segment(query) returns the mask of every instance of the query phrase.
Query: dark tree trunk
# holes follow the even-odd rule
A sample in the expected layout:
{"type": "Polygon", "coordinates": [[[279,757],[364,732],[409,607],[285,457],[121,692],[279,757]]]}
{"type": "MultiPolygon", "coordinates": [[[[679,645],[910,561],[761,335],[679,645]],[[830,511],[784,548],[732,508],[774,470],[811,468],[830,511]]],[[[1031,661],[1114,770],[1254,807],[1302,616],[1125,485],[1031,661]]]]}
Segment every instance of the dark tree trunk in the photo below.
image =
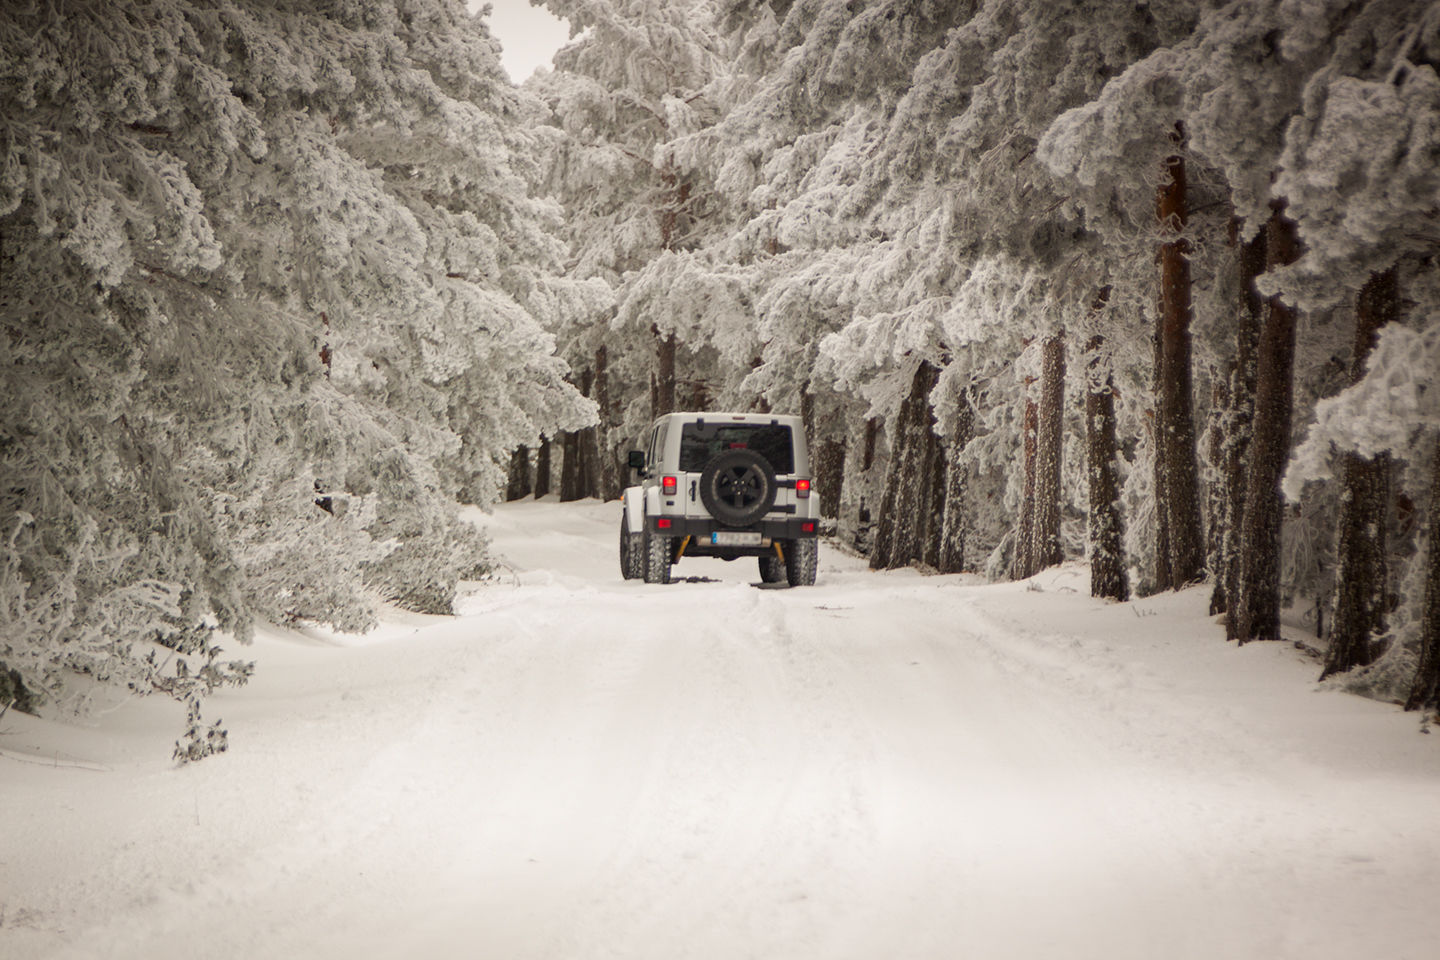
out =
{"type": "Polygon", "coordinates": [[[1063,450],[1063,429],[1065,368],[1065,348],[1063,334],[1045,339],[1042,349],[1042,370],[1036,434],[1033,572],[1064,562],[1064,551],[1060,536],[1061,473],[1063,450]]]}
{"type": "MultiPolygon", "coordinates": [[[[1389,497],[1390,457],[1385,453],[1371,459],[1350,451],[1342,455],[1343,491],[1337,537],[1336,591],[1330,638],[1321,679],[1374,661],[1373,635],[1384,631],[1387,576],[1387,553],[1385,547],[1386,515],[1389,497]]],[[[1396,270],[1373,275],[1357,297],[1355,346],[1352,353],[1351,384],[1361,380],[1380,327],[1398,318],[1399,304],[1396,270]]]]}
{"type": "Polygon", "coordinates": [[[1212,586],[1209,611],[1211,615],[1223,613],[1223,567],[1221,555],[1226,494],[1225,480],[1222,471],[1226,440],[1225,428],[1230,406],[1230,380],[1233,372],[1228,364],[1223,372],[1212,371],[1211,398],[1208,423],[1205,433],[1206,460],[1214,469],[1212,479],[1204,485],[1206,545],[1206,568],[1211,574],[1212,586]]]}
{"type": "Polygon", "coordinates": [[[1432,478],[1431,498],[1429,514],[1424,606],[1421,618],[1421,655],[1410,694],[1405,705],[1406,710],[1440,708],[1440,449],[1437,449],[1432,478]]]}
{"type": "MultiPolygon", "coordinates": [[[[1236,320],[1237,331],[1235,356],[1228,387],[1228,405],[1225,417],[1221,467],[1223,490],[1220,523],[1219,565],[1211,600],[1211,613],[1224,611],[1227,641],[1239,637],[1239,617],[1237,605],[1229,601],[1238,596],[1241,565],[1240,541],[1245,509],[1246,481],[1255,405],[1257,354],[1265,306],[1255,281],[1264,272],[1267,259],[1267,229],[1261,229],[1252,241],[1242,244],[1234,237],[1241,294],[1236,320]]],[[[1232,238],[1239,225],[1232,221],[1232,238]]]]}
{"type": "Polygon", "coordinates": [[[581,488],[583,475],[582,462],[582,447],[580,431],[567,431],[562,434],[562,460],[559,498],[560,502],[571,502],[582,498],[584,494],[581,488]]]}
{"type": "Polygon", "coordinates": [[[912,414],[912,402],[907,398],[901,405],[896,415],[893,432],[889,439],[890,454],[877,517],[874,524],[874,534],[869,563],[871,569],[889,569],[896,565],[892,562],[894,553],[896,526],[896,504],[902,482],[904,439],[910,433],[909,420],[912,414]]]}
{"type": "MultiPolygon", "coordinates": [[[[1280,484],[1289,455],[1293,398],[1293,372],[1296,312],[1277,297],[1270,298],[1258,348],[1255,411],[1241,535],[1241,576],[1236,604],[1239,621],[1238,640],[1242,643],[1254,640],[1280,640],[1280,556],[1283,503],[1280,484]]],[[[1267,225],[1268,266],[1275,267],[1293,262],[1298,254],[1295,224],[1277,209],[1267,225]]]]}
{"type": "Polygon", "coordinates": [[[547,436],[542,436],[536,459],[534,494],[537,499],[550,495],[552,488],[551,484],[552,472],[551,466],[552,458],[552,440],[547,436]]]}
{"type": "Polygon", "coordinates": [[[918,559],[931,568],[938,568],[942,543],[947,490],[946,481],[946,468],[947,458],[944,444],[934,430],[932,420],[932,428],[925,440],[926,445],[924,474],[925,478],[922,506],[921,542],[918,549],[918,559]]]}
{"type": "Polygon", "coordinates": [[[917,370],[909,401],[912,406],[908,434],[903,441],[902,471],[899,477],[900,485],[895,501],[894,545],[891,560],[892,567],[904,566],[923,557],[923,535],[929,513],[929,480],[933,461],[932,449],[936,441],[933,412],[929,402],[929,396],[938,378],[938,369],[924,361],[917,370]]]}
{"type": "MultiPolygon", "coordinates": [[[[657,343],[656,372],[651,381],[652,419],[676,411],[676,340],[673,333],[662,333],[657,324],[651,327],[657,343]]],[[[692,189],[690,181],[682,179],[672,163],[667,163],[660,173],[667,200],[658,213],[662,249],[668,251],[676,249],[677,242],[681,241],[682,213],[686,210],[692,189]]]]}
{"type": "Polygon", "coordinates": [[[580,466],[577,492],[580,498],[591,498],[602,499],[600,474],[601,470],[600,455],[596,428],[592,427],[579,432],[578,438],[580,466]]]}
{"type": "Polygon", "coordinates": [[[963,571],[965,558],[964,550],[968,527],[968,468],[962,461],[963,451],[973,437],[974,429],[974,412],[968,398],[962,395],[958,400],[956,428],[950,442],[946,465],[946,490],[938,561],[935,566],[940,573],[956,573],[963,571]]]}
{"type": "MultiPolygon", "coordinates": [[[[561,501],[566,502],[591,497],[599,497],[599,461],[598,428],[592,426],[566,435],[565,456],[562,472],[561,501]]],[[[587,369],[582,373],[580,387],[581,393],[594,399],[596,378],[593,370],[587,369]]]]}
{"type": "Polygon", "coordinates": [[[597,404],[599,420],[596,429],[595,441],[598,477],[597,496],[607,501],[619,498],[623,487],[623,465],[612,448],[611,431],[615,421],[608,374],[608,349],[602,344],[596,351],[595,360],[594,398],[597,404]]]}
{"type": "MultiPolygon", "coordinates": [[[[1156,508],[1165,514],[1168,539],[1168,583],[1161,586],[1179,587],[1204,579],[1205,552],[1197,474],[1196,437],[1193,413],[1190,330],[1192,314],[1188,242],[1181,235],[1187,223],[1186,171],[1183,157],[1176,155],[1167,159],[1168,181],[1160,187],[1157,199],[1157,213],[1162,232],[1174,234],[1176,238],[1161,245],[1159,256],[1161,275],[1161,305],[1158,334],[1157,427],[1159,463],[1156,508]]],[[[1178,124],[1172,139],[1179,145],[1184,135],[1178,124]]]]}
{"type": "Polygon", "coordinates": [[[1035,573],[1033,536],[1035,516],[1037,435],[1038,425],[1038,411],[1035,401],[1027,398],[1022,423],[1024,475],[1019,523],[1015,539],[1015,551],[1012,579],[1024,579],[1035,573]]]}
{"type": "MultiPolygon", "coordinates": [[[[857,549],[870,554],[872,568],[876,568],[873,554],[875,539],[871,534],[874,526],[872,509],[866,500],[866,496],[862,493],[857,502],[857,522],[854,542],[857,549]]],[[[874,465],[876,450],[881,423],[881,419],[872,417],[867,419],[862,446],[862,457],[860,471],[864,478],[862,482],[862,490],[871,490],[873,485],[868,476],[874,465]]],[[[882,507],[885,488],[882,488],[882,507]]]]}
{"type": "Polygon", "coordinates": [[[870,563],[871,569],[890,569],[902,566],[917,558],[918,534],[916,521],[922,504],[920,479],[926,463],[927,446],[924,433],[931,432],[932,419],[928,398],[939,372],[927,362],[922,362],[915,371],[911,391],[898,413],[895,432],[891,446],[890,461],[870,563]]]}
{"type": "Polygon", "coordinates": [[[515,501],[531,495],[533,491],[530,463],[530,450],[526,445],[520,445],[512,454],[509,466],[506,496],[506,501],[515,501]]]}
{"type": "Polygon", "coordinates": [[[652,381],[652,419],[675,411],[676,389],[676,341],[673,334],[663,334],[657,327],[652,329],[657,341],[657,371],[652,381]]]}
{"type": "Polygon", "coordinates": [[[839,515],[843,490],[846,456],[846,441],[843,436],[839,438],[828,438],[820,442],[814,467],[816,493],[821,499],[821,517],[835,520],[839,515]]]}
{"type": "Polygon", "coordinates": [[[1155,404],[1149,424],[1153,449],[1152,473],[1153,477],[1153,513],[1155,528],[1154,591],[1170,590],[1174,586],[1171,569],[1170,516],[1164,502],[1166,494],[1164,470],[1166,462],[1165,447],[1166,435],[1161,426],[1162,417],[1158,407],[1160,390],[1159,385],[1162,367],[1161,358],[1162,345],[1158,327],[1154,339],[1153,376],[1155,404]]]}
{"type": "MultiPolygon", "coordinates": [[[[1124,601],[1129,599],[1130,590],[1123,546],[1123,524],[1118,502],[1119,490],[1113,381],[1105,353],[1103,337],[1096,335],[1086,343],[1087,363],[1087,385],[1085,406],[1088,492],[1089,496],[1088,535],[1090,547],[1091,595],[1124,601]]],[[[1105,297],[1103,293],[1098,302],[1103,304],[1105,297]]]]}

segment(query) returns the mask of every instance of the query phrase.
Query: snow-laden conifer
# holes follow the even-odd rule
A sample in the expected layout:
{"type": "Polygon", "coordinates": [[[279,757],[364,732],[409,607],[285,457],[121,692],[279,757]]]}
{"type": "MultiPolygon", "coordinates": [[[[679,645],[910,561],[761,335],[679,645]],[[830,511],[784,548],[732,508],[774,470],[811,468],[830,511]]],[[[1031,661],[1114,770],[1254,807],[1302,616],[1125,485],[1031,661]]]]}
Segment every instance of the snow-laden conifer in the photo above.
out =
{"type": "Polygon", "coordinates": [[[459,4],[438,0],[308,3],[58,3],[0,13],[0,94],[5,101],[0,189],[0,315],[4,315],[3,456],[4,652],[30,685],[64,702],[83,691],[76,674],[187,697],[245,671],[223,669],[211,634],[219,627],[245,640],[252,618],[304,618],[356,629],[368,624],[377,598],[432,610],[446,609],[456,581],[483,560],[479,536],[455,516],[454,495],[491,493],[502,476],[492,463],[536,430],[586,422],[588,407],[566,384],[550,339],[529,311],[531,290],[558,256],[543,205],[530,198],[519,157],[527,105],[499,72],[495,44],[459,4]],[[201,660],[184,670],[172,651],[201,660]]]}

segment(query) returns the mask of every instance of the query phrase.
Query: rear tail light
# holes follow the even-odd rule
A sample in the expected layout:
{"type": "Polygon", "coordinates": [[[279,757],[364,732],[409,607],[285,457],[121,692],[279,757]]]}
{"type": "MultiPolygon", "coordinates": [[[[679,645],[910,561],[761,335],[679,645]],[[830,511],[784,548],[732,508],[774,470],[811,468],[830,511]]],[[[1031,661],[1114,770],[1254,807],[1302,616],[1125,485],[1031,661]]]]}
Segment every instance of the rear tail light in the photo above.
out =
{"type": "Polygon", "coordinates": [[[678,486],[678,479],[674,476],[664,476],[662,479],[662,493],[667,496],[672,496],[676,495],[678,486]]]}
{"type": "Polygon", "coordinates": [[[795,485],[796,493],[798,498],[809,498],[811,491],[811,481],[808,479],[797,479],[795,485]]]}
{"type": "Polygon", "coordinates": [[[658,518],[656,524],[658,529],[671,529],[672,525],[672,520],[668,518],[658,518]]]}
{"type": "Polygon", "coordinates": [[[815,533],[815,522],[804,522],[802,525],[802,532],[807,533],[815,533]]]}

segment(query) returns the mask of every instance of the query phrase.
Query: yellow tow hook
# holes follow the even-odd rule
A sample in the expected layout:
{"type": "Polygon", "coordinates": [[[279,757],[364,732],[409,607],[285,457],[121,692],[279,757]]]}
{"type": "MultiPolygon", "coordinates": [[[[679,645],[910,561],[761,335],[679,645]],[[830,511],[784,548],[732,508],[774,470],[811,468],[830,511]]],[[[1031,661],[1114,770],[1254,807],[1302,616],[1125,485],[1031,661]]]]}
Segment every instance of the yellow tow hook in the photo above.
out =
{"type": "Polygon", "coordinates": [[[772,546],[777,556],[782,563],[785,561],[785,556],[780,541],[773,541],[772,546]]]}
{"type": "Polygon", "coordinates": [[[686,535],[683,539],[677,552],[676,557],[677,561],[684,556],[686,550],[692,538],[691,535],[686,535]]]}

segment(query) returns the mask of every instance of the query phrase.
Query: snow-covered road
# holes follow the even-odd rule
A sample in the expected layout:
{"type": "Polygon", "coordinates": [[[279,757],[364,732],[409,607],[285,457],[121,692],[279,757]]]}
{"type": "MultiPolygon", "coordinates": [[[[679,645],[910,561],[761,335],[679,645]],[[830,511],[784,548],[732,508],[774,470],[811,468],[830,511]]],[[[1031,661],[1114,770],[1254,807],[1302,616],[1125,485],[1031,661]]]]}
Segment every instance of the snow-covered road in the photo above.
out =
{"type": "Polygon", "coordinates": [[[1114,606],[1089,599],[1080,566],[1048,571],[1029,584],[984,585],[968,578],[869,573],[862,562],[826,548],[816,588],[758,589],[753,562],[683,561],[675,573],[705,580],[656,587],[618,579],[615,505],[510,504],[483,522],[515,571],[469,592],[456,619],[392,615],[378,633],[358,640],[271,630],[258,639],[253,684],[209,701],[231,732],[232,752],[181,770],[167,762],[176,722],[172,705],[130,702],[93,730],[6,716],[0,735],[0,957],[675,958],[1429,958],[1440,931],[1440,742],[1394,708],[1314,689],[1315,667],[1288,643],[1229,648],[1203,614],[1203,590],[1114,606]]]}

